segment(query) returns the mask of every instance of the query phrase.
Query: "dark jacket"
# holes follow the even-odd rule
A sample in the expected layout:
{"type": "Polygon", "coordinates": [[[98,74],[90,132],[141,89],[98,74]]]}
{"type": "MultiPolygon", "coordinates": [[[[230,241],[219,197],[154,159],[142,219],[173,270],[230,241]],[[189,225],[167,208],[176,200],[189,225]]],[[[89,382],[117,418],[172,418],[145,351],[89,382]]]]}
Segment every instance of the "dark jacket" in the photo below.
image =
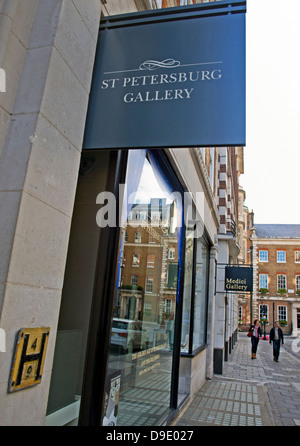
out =
{"type": "MultiPolygon", "coordinates": [[[[269,339],[270,343],[274,340],[275,334],[275,328],[273,327],[270,331],[270,335],[269,339]]],[[[278,336],[280,341],[281,339],[282,344],[284,344],[283,332],[282,332],[281,328],[278,328],[278,336]]]]}

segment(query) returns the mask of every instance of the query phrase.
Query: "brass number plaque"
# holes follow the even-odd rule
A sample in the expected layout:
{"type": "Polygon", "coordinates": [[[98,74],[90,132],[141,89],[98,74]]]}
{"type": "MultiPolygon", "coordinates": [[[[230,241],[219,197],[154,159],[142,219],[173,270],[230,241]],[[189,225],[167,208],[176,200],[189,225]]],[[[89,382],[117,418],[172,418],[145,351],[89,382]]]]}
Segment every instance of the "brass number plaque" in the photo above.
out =
{"type": "Polygon", "coordinates": [[[24,328],[18,331],[17,335],[17,339],[9,383],[8,392],[12,392],[30,387],[40,383],[42,376],[46,352],[50,330],[48,327],[41,327],[37,328],[24,328]]]}

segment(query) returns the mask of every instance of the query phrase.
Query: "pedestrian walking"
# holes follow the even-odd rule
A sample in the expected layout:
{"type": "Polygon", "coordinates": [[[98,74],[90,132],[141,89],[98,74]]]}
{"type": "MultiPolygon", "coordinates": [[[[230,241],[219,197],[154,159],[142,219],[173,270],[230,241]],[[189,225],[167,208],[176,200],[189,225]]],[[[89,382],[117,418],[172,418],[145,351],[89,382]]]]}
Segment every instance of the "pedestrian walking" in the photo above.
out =
{"type": "Polygon", "coordinates": [[[256,359],[257,347],[258,347],[259,339],[262,334],[262,331],[258,319],[255,319],[253,323],[254,324],[250,326],[251,336],[252,355],[252,359],[256,359]]]}
{"type": "Polygon", "coordinates": [[[271,330],[270,332],[270,336],[269,340],[270,344],[273,343],[273,360],[277,362],[279,361],[280,345],[282,344],[283,346],[284,342],[283,333],[280,327],[279,326],[279,322],[275,320],[274,326],[271,330]]]}

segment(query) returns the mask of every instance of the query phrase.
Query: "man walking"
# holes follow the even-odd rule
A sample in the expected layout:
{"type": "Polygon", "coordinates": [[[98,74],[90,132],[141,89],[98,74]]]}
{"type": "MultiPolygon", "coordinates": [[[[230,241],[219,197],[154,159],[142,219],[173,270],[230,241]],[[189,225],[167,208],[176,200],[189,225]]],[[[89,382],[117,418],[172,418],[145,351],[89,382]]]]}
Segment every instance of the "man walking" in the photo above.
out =
{"type": "Polygon", "coordinates": [[[279,322],[275,320],[274,327],[271,329],[270,334],[270,339],[269,337],[270,345],[273,341],[273,360],[277,362],[278,362],[279,358],[280,348],[280,342],[281,342],[283,346],[284,342],[283,333],[279,326],[279,322]]]}

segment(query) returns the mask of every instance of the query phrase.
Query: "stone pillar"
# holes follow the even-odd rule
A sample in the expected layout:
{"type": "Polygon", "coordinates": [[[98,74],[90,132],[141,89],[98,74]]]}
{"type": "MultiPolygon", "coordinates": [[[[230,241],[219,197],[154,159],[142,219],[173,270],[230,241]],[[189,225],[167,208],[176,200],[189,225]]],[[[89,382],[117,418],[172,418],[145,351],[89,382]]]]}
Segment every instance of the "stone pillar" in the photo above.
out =
{"type": "Polygon", "coordinates": [[[216,292],[215,285],[216,267],[217,255],[218,251],[216,246],[211,248],[210,255],[210,264],[209,287],[208,303],[207,322],[207,344],[208,344],[206,360],[206,379],[212,379],[214,371],[213,369],[214,345],[215,319],[215,308],[216,292]]]}
{"type": "Polygon", "coordinates": [[[19,64],[12,72],[15,78],[8,78],[6,93],[0,97],[5,109],[11,109],[0,159],[0,243],[1,248],[0,267],[0,325],[6,334],[6,353],[1,355],[0,374],[0,425],[43,425],[46,411],[56,332],[69,236],[92,73],[100,19],[101,5],[99,0],[84,2],[77,0],[4,0],[1,5],[17,6],[6,29],[6,57],[19,64]],[[50,326],[50,333],[42,384],[8,395],[7,388],[16,333],[22,327],[50,326]]]}

